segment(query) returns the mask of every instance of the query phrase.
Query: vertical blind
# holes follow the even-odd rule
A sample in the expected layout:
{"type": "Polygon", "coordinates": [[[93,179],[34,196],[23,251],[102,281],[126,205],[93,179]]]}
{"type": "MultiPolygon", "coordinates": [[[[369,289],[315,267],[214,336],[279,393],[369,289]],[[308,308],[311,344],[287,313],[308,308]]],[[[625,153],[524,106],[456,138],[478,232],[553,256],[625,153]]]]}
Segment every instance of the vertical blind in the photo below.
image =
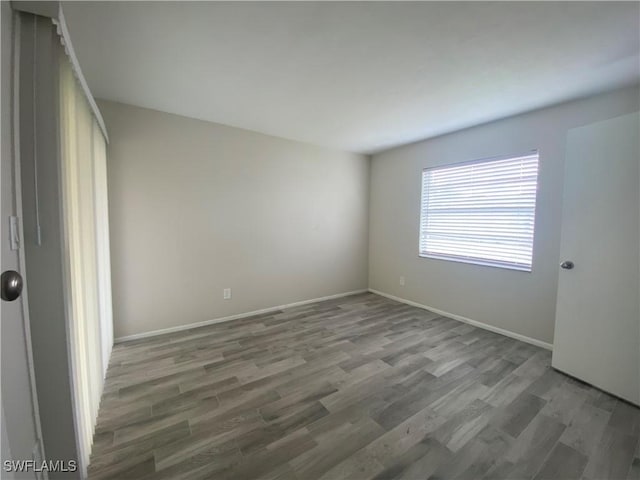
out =
{"type": "Polygon", "coordinates": [[[538,152],[515,157],[478,161],[423,170],[422,185],[419,254],[426,257],[500,267],[531,272],[538,171],[538,152]]]}
{"type": "Polygon", "coordinates": [[[106,172],[106,143],[100,127],[76,78],[71,64],[61,47],[59,56],[60,132],[64,233],[66,249],[66,276],[68,283],[68,316],[76,424],[81,460],[85,468],[88,463],[104,378],[113,341],[111,310],[111,297],[106,172]]]}

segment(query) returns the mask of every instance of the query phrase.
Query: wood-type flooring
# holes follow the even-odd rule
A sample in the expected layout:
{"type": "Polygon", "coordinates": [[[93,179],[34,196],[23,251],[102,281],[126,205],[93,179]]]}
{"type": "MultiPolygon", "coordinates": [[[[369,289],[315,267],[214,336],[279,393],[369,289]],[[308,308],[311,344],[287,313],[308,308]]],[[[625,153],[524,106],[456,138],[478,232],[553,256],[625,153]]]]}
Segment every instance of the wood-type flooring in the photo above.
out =
{"type": "Polygon", "coordinates": [[[268,314],[115,345],[113,350],[95,432],[89,479],[355,479],[622,479],[640,479],[640,409],[551,369],[550,351],[369,293],[291,308],[268,314]]]}

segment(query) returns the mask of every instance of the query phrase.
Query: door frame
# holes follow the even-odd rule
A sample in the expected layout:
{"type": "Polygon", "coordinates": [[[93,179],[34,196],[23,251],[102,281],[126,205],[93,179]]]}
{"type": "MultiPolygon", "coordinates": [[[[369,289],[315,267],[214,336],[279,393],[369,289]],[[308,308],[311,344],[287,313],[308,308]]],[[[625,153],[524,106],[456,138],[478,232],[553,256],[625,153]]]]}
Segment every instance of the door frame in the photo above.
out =
{"type": "MultiPolygon", "coordinates": [[[[36,440],[39,451],[39,458],[35,459],[41,461],[47,458],[45,452],[44,447],[35,377],[35,370],[33,356],[33,349],[31,337],[31,326],[29,314],[28,291],[28,280],[26,276],[26,260],[24,244],[23,216],[22,205],[20,138],[20,88],[19,75],[20,53],[20,28],[19,13],[12,8],[11,13],[12,30],[11,85],[11,126],[12,132],[11,145],[12,155],[11,162],[13,169],[11,176],[12,186],[12,193],[15,209],[14,214],[17,218],[19,246],[17,251],[19,268],[24,281],[24,286],[21,296],[21,312],[25,338],[30,389],[33,408],[32,414],[36,432],[36,440]]],[[[41,472],[41,478],[48,479],[47,471],[41,472]]],[[[5,218],[1,223],[6,227],[5,218]]]]}

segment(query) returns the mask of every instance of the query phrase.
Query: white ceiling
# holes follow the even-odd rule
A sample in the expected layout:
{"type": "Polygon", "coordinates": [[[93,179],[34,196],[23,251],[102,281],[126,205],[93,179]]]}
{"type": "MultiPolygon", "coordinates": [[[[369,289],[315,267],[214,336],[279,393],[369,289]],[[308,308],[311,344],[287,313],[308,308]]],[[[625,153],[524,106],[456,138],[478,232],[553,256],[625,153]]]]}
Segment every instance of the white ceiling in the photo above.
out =
{"type": "Polygon", "coordinates": [[[445,2],[441,3],[361,2],[225,3],[205,2],[77,2],[65,4],[65,14],[80,63],[94,96],[340,149],[368,153],[563,101],[638,82],[640,75],[640,3],[595,3],[445,2]]]}

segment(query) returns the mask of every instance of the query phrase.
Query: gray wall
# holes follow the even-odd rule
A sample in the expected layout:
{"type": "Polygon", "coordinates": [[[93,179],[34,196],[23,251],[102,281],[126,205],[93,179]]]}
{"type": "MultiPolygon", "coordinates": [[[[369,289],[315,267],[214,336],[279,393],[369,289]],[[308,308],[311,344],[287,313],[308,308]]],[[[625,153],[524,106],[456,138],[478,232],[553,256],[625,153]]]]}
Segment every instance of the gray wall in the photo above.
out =
{"type": "Polygon", "coordinates": [[[636,111],[639,107],[639,91],[637,86],[528,113],[390,150],[373,156],[371,166],[369,270],[369,287],[376,290],[549,343],[553,342],[559,254],[565,143],[568,129],[636,111]],[[418,257],[419,213],[422,168],[502,155],[523,153],[537,148],[540,153],[539,186],[533,259],[533,271],[529,273],[418,257]],[[405,287],[399,284],[399,276],[405,276],[405,287]]]}
{"type": "Polygon", "coordinates": [[[225,126],[102,100],[99,104],[109,131],[108,166],[115,338],[158,330],[325,296],[367,288],[369,159],[365,156],[326,149],[225,126]],[[232,300],[222,300],[224,287],[232,287],[232,300]]]}

